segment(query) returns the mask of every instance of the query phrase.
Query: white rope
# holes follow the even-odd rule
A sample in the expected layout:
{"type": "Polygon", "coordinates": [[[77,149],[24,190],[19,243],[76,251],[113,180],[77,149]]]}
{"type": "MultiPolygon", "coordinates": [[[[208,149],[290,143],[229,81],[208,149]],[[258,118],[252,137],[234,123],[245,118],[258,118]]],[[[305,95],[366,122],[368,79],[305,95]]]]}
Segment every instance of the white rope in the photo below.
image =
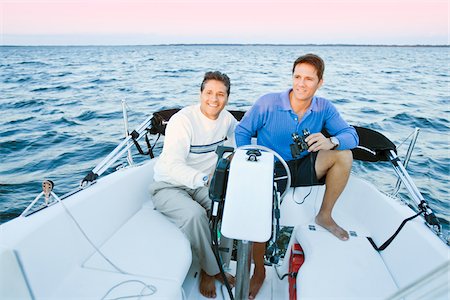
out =
{"type": "Polygon", "coordinates": [[[92,241],[87,235],[75,218],[68,209],[59,197],[52,191],[51,194],[62,206],[66,212],[70,217],[83,235],[86,239],[97,252],[115,269],[119,272],[123,274],[133,275],[124,271],[117,266],[102,253],[101,251],[92,241]]]}
{"type": "Polygon", "coordinates": [[[102,300],[114,300],[127,299],[136,298],[141,299],[141,297],[147,297],[152,295],[156,293],[157,289],[155,286],[146,284],[146,283],[140,280],[127,280],[115,285],[115,286],[111,287],[107,292],[101,299],[102,300]],[[135,282],[143,285],[144,286],[140,293],[136,295],[123,296],[114,298],[106,298],[112,291],[120,286],[130,282],[135,282]],[[147,288],[150,292],[144,293],[144,292],[147,288]]]}

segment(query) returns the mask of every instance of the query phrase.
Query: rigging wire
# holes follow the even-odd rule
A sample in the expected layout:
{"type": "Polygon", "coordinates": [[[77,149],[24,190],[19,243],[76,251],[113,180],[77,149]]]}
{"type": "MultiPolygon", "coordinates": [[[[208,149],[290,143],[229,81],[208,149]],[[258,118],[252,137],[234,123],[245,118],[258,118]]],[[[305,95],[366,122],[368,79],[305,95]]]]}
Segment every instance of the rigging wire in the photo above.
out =
{"type": "Polygon", "coordinates": [[[396,145],[397,151],[415,132],[415,131],[414,131],[408,135],[397,147],[396,145]]]}

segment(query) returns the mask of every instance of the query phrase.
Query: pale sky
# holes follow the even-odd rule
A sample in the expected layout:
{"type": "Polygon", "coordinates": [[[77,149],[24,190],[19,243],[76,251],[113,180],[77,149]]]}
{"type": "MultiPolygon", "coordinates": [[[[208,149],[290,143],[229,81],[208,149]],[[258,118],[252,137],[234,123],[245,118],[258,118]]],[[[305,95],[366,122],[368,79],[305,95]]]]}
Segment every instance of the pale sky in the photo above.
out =
{"type": "Polygon", "coordinates": [[[44,1],[34,0],[22,1],[0,0],[0,17],[1,45],[136,45],[178,43],[262,43],[285,44],[383,44],[414,45],[418,44],[449,45],[449,0],[245,0],[112,0],[62,0],[44,1]]]}

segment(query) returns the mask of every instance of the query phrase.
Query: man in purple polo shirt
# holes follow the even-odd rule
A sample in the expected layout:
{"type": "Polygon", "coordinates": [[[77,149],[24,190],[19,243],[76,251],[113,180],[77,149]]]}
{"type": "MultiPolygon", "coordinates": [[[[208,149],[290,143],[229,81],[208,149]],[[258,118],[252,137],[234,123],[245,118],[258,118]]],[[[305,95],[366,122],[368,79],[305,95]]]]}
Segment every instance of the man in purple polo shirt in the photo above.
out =
{"type": "MultiPolygon", "coordinates": [[[[312,54],[307,54],[298,58],[293,65],[293,85],[289,90],[279,93],[271,93],[260,97],[246,114],[236,128],[235,133],[237,146],[247,145],[251,143],[251,138],[257,134],[257,143],[273,150],[280,154],[288,163],[292,177],[292,187],[326,183],[326,187],[322,205],[315,219],[316,223],[326,229],[338,238],[344,241],[349,239],[347,231],[340,227],[332,218],[332,210],[336,202],[346,185],[350,174],[353,158],[350,150],[358,145],[359,139],[355,129],[347,124],[341,117],[334,105],[328,100],[315,96],[315,92],[323,85],[324,62],[319,56],[312,54]],[[297,133],[301,136],[304,129],[308,129],[311,133],[305,140],[309,148],[293,158],[290,145],[293,144],[292,134],[297,133]],[[326,138],[321,132],[325,128],[332,137],[326,138]]],[[[259,290],[265,278],[265,272],[263,262],[264,244],[254,244],[254,252],[255,270],[250,285],[250,299],[254,298],[259,290]]],[[[275,173],[280,174],[281,164],[277,163],[275,173]]]]}

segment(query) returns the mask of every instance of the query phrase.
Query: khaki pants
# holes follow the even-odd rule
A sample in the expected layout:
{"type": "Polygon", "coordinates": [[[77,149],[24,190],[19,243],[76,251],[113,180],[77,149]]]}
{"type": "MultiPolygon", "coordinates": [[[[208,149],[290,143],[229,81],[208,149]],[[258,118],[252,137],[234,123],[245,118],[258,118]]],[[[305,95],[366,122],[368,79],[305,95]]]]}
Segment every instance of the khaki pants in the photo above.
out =
{"type": "MultiPolygon", "coordinates": [[[[173,223],[182,230],[190,242],[193,252],[198,256],[201,268],[209,275],[213,276],[220,272],[218,265],[211,247],[211,237],[208,214],[210,210],[211,204],[208,194],[208,188],[204,187],[195,189],[191,189],[184,186],[178,186],[163,182],[155,182],[150,185],[150,190],[155,208],[169,219],[173,223]]],[[[228,247],[231,241],[227,239],[226,243],[228,247]]],[[[225,246],[223,242],[222,240],[222,246],[225,246]]],[[[229,251],[231,252],[231,246],[229,251]]]]}

